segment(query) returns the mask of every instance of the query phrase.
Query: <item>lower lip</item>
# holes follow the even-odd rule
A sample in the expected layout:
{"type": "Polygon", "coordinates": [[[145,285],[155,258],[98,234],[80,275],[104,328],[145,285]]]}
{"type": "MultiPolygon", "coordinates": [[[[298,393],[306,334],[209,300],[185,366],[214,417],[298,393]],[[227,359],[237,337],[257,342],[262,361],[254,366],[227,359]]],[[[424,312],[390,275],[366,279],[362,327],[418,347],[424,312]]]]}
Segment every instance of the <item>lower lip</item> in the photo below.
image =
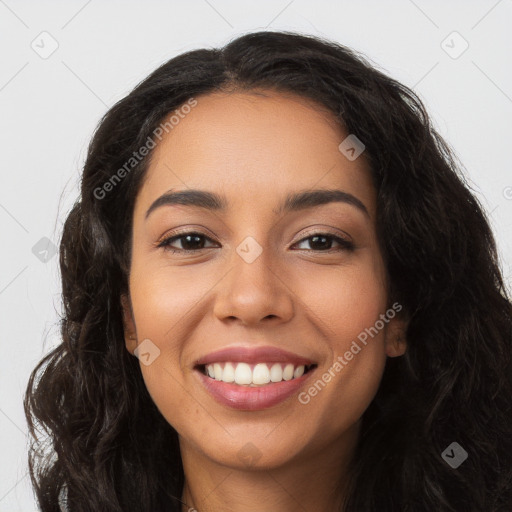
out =
{"type": "Polygon", "coordinates": [[[301,377],[257,387],[243,386],[235,384],[218,381],[207,376],[197,369],[197,372],[202,383],[217,402],[234,409],[254,411],[269,408],[282,402],[291,396],[301,388],[314,370],[314,368],[301,377]]]}

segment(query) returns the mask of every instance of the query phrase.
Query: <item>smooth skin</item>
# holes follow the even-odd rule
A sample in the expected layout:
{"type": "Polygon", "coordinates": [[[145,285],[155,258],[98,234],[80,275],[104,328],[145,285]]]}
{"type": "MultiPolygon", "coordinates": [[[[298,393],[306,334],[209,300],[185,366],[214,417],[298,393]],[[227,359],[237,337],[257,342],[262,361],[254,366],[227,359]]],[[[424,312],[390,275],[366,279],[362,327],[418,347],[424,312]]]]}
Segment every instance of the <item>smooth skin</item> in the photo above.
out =
{"type": "Polygon", "coordinates": [[[313,360],[318,366],[308,380],[305,391],[343,355],[361,332],[373,325],[390,307],[387,275],[376,233],[376,193],[364,154],[351,162],[337,148],[348,135],[325,109],[299,96],[267,90],[208,94],[197,98],[198,104],[156,146],[134,209],[129,297],[123,296],[126,349],[131,353],[146,338],[160,349],[160,354],[150,365],[140,364],[147,389],[164,418],[178,431],[186,481],[183,496],[183,510],[243,512],[277,510],[282,512],[339,510],[347,469],[358,441],[362,415],[377,392],[387,358],[401,356],[406,351],[405,320],[396,315],[382,330],[307,404],[300,403],[296,394],[276,406],[257,411],[234,410],[215,401],[201,383],[194,362],[201,357],[227,346],[276,346],[313,360]],[[358,198],[368,213],[347,202],[333,202],[293,212],[275,213],[287,194],[312,189],[340,189],[358,198]],[[170,190],[200,189],[224,195],[229,207],[223,212],[186,205],[163,205],[146,214],[153,201],[170,190]],[[249,264],[235,250],[250,235],[263,249],[259,257],[249,264]],[[157,247],[164,238],[197,231],[203,235],[194,245],[179,237],[166,247],[157,247]],[[350,240],[354,246],[352,250],[330,238],[315,243],[311,235],[326,234],[350,240]]]}

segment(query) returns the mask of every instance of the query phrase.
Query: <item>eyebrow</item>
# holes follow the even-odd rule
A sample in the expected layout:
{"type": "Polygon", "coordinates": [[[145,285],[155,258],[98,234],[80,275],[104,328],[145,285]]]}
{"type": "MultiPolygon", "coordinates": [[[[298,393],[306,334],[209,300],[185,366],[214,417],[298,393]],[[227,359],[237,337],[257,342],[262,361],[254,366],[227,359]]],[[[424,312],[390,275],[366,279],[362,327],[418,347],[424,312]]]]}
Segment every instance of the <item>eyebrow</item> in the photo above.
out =
{"type": "MultiPolygon", "coordinates": [[[[355,207],[369,217],[368,211],[364,204],[355,196],[347,192],[336,189],[316,189],[292,193],[288,194],[283,202],[277,210],[273,210],[277,216],[284,212],[291,212],[298,211],[334,202],[339,202],[348,204],[355,207]]],[[[228,207],[228,202],[225,196],[213,192],[196,189],[190,189],[186,190],[178,191],[169,190],[154,201],[146,212],[145,218],[147,219],[152,212],[158,208],[167,205],[184,205],[214,211],[225,212],[228,207]]]]}

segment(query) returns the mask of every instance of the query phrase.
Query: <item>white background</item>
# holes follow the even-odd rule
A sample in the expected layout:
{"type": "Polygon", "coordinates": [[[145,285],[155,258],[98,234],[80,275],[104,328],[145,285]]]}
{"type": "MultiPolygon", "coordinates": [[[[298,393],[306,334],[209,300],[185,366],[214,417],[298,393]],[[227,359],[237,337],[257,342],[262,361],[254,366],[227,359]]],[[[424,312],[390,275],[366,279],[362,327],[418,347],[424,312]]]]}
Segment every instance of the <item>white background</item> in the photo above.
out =
{"type": "Polygon", "coordinates": [[[505,277],[510,284],[512,253],[512,175],[510,165],[512,122],[512,70],[509,59],[512,47],[512,0],[446,1],[437,0],[355,1],[300,0],[250,1],[218,0],[166,1],[32,1],[0,0],[0,180],[0,315],[0,512],[32,512],[37,510],[27,474],[27,429],[22,407],[22,398],[31,369],[58,340],[58,313],[60,309],[60,286],[57,255],[44,264],[32,252],[32,247],[44,236],[58,245],[63,221],[77,195],[77,186],[87,144],[101,115],[157,66],[180,53],[196,48],[219,46],[248,31],[263,29],[292,30],[328,37],[363,52],[381,69],[414,89],[425,102],[438,130],[450,143],[466,167],[473,190],[489,214],[497,238],[505,277]],[[32,49],[31,44],[50,48],[51,40],[40,41],[44,30],[59,43],[56,51],[44,60],[32,49]],[[470,46],[455,60],[442,49],[442,40],[457,54],[465,44],[455,36],[446,37],[456,30],[470,46]]]}

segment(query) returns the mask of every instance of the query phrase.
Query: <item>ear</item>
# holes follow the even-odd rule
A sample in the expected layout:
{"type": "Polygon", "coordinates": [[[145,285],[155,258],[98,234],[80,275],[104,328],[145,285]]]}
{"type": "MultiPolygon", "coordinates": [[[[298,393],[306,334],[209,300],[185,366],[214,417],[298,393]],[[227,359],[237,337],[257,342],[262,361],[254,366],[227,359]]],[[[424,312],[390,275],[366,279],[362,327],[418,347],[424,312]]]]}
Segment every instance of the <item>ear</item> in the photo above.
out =
{"type": "Polygon", "coordinates": [[[125,342],[126,349],[133,355],[133,353],[137,345],[137,340],[135,324],[130,300],[128,295],[122,293],[121,298],[121,303],[123,314],[123,322],[125,342]]]}
{"type": "Polygon", "coordinates": [[[403,318],[397,315],[389,321],[386,328],[385,345],[385,350],[388,357],[396,357],[401,356],[405,353],[407,348],[406,331],[408,322],[403,318]]]}

